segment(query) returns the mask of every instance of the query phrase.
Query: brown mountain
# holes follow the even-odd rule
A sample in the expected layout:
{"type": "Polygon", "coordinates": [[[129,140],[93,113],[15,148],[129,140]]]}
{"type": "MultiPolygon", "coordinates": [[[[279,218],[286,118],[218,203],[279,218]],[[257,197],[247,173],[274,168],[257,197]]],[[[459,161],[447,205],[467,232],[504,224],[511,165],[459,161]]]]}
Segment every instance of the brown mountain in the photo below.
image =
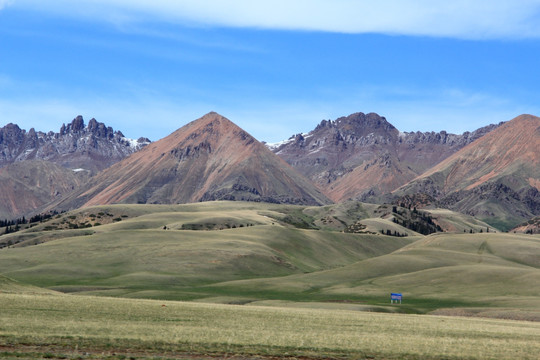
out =
{"type": "Polygon", "coordinates": [[[54,206],[61,208],[71,208],[99,204],[122,203],[183,203],[212,200],[237,200],[260,201],[299,204],[325,204],[331,202],[306,179],[254,138],[229,120],[216,113],[212,112],[188,124],[162,139],[149,145],[93,177],[88,185],[77,191],[62,202],[54,206]]]}
{"type": "Polygon", "coordinates": [[[35,209],[39,208],[52,201],[66,195],[78,187],[88,179],[88,173],[83,171],[79,172],[75,172],[50,162],[36,160],[23,161],[8,165],[0,169],[0,219],[14,219],[30,213],[35,209]]]}
{"type": "Polygon", "coordinates": [[[399,131],[383,117],[373,113],[356,113],[345,117],[340,117],[334,121],[324,120],[312,131],[307,134],[299,134],[292,137],[287,141],[269,146],[274,152],[320,187],[328,197],[337,202],[353,198],[364,200],[372,199],[376,196],[389,193],[414,178],[471,142],[487,133],[499,125],[492,125],[479,129],[473,133],[467,132],[461,135],[450,134],[444,131],[438,133],[432,132],[419,132],[403,133],[399,131]]]}
{"type": "Polygon", "coordinates": [[[396,195],[424,194],[438,201],[439,205],[475,216],[502,228],[507,229],[520,222],[540,214],[540,118],[530,115],[521,115],[480,138],[446,159],[395,192],[396,195]]]}

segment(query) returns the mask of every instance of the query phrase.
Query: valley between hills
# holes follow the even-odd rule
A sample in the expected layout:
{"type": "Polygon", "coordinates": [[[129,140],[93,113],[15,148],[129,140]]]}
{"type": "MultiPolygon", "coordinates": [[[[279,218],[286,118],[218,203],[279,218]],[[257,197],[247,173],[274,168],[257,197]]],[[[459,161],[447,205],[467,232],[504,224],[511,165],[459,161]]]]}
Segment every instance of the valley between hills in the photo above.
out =
{"type": "MultiPolygon", "coordinates": [[[[212,112],[155,142],[142,138],[134,142],[93,119],[87,127],[79,117],[55,135],[22,130],[12,124],[0,129],[3,166],[0,170],[1,214],[6,219],[0,237],[0,298],[13,311],[34,315],[35,301],[45,303],[56,298],[68,308],[73,298],[90,304],[116,300],[124,307],[137,306],[207,306],[241,305],[241,309],[292,311],[291,319],[309,310],[323,316],[381,313],[380,323],[393,316],[430,315],[419,318],[502,319],[535,327],[540,321],[540,184],[540,118],[528,115],[462,135],[439,133],[402,133],[377,114],[355,114],[332,121],[324,120],[310,133],[298,134],[279,144],[263,144],[226,118],[212,112]],[[390,304],[392,291],[403,294],[402,304],[390,304]],[[118,156],[113,163],[104,165],[100,159],[113,157],[118,156]]],[[[448,352],[433,353],[396,343],[395,348],[340,346],[329,348],[320,339],[305,347],[235,339],[231,334],[228,348],[235,354],[316,357],[326,350],[329,357],[422,358],[444,358],[448,352]]],[[[79,341],[57,329],[54,336],[28,338],[0,325],[0,345],[17,355],[25,343],[29,354],[40,341],[55,345],[46,349],[57,355],[85,339],[92,339],[92,330],[75,328],[79,341]]],[[[135,333],[122,338],[112,334],[107,341],[124,355],[133,351],[166,356],[174,339],[146,338],[143,342],[161,341],[153,354],[130,342],[142,335],[135,333]]],[[[176,347],[187,354],[225,354],[227,340],[190,345],[194,340],[182,338],[185,343],[176,347]]],[[[497,343],[493,350],[469,355],[473,358],[513,357],[497,343]]],[[[534,342],[520,337],[519,344],[528,344],[519,357],[535,354],[534,342]]],[[[108,345],[93,339],[85,348],[106,351],[108,345]]],[[[507,340],[517,336],[513,331],[499,337],[507,340]]],[[[458,359],[473,348],[459,348],[458,359]]]]}

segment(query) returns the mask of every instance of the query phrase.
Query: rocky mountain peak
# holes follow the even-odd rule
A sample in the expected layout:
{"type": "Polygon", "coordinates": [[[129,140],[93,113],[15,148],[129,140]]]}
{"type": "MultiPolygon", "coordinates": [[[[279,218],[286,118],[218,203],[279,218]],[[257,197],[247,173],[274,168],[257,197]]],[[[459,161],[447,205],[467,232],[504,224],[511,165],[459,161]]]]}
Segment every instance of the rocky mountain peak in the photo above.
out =
{"type": "Polygon", "coordinates": [[[386,118],[379,115],[375,113],[370,113],[366,114],[359,112],[350,115],[346,117],[341,117],[336,119],[335,123],[338,128],[342,128],[344,130],[374,130],[381,129],[387,131],[395,130],[395,127],[386,120],[386,118]]]}
{"type": "Polygon", "coordinates": [[[219,114],[214,112],[210,112],[202,117],[189,123],[166,138],[168,143],[175,147],[180,146],[199,146],[205,148],[209,147],[216,149],[228,142],[235,141],[239,141],[247,145],[254,143],[256,139],[231,121],[219,114]]]}
{"type": "Polygon", "coordinates": [[[119,131],[114,131],[112,127],[108,126],[101,122],[98,122],[94,117],[90,121],[86,127],[83,117],[79,115],[73,119],[71,123],[63,124],[59,131],[59,135],[73,134],[74,135],[83,133],[86,134],[90,134],[99,138],[106,138],[111,139],[115,137],[123,138],[125,136],[119,131]]]}
{"type": "Polygon", "coordinates": [[[70,123],[72,124],[68,125],[68,132],[70,129],[74,132],[83,130],[85,127],[83,116],[79,115],[70,123]]]}
{"type": "Polygon", "coordinates": [[[8,123],[7,125],[1,128],[0,129],[0,144],[6,143],[9,142],[17,143],[21,141],[24,137],[25,131],[20,129],[18,125],[12,123],[8,123]]]}
{"type": "Polygon", "coordinates": [[[365,114],[361,112],[357,112],[348,116],[341,117],[333,121],[331,120],[322,120],[313,131],[314,133],[334,128],[346,134],[353,134],[359,136],[370,133],[374,131],[381,130],[387,132],[396,130],[394,126],[387,121],[386,118],[374,113],[365,114]]]}

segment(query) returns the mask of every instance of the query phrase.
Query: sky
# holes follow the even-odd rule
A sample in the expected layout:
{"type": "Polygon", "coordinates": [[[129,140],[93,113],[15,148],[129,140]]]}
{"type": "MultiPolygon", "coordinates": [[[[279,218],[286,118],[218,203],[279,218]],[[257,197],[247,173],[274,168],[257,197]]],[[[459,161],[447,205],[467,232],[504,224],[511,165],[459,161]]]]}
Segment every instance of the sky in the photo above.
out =
{"type": "Polygon", "coordinates": [[[444,0],[380,0],[376,2],[359,0],[190,0],[186,1],[144,0],[0,0],[0,127],[12,122],[27,130],[54,131],[80,114],[87,121],[93,117],[132,138],[145,137],[157,140],[211,111],[219,112],[263,142],[277,142],[297,133],[310,132],[322,119],[331,120],[357,112],[376,112],[402,131],[446,131],[459,134],[493,123],[509,120],[523,113],[540,115],[540,0],[444,0]]]}

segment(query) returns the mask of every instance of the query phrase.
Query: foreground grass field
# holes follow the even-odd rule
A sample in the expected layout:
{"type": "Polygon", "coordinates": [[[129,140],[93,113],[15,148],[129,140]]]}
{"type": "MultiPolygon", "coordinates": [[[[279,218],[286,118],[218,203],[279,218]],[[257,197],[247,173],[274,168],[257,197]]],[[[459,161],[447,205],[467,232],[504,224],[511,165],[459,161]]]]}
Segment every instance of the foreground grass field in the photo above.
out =
{"type": "Polygon", "coordinates": [[[540,352],[540,323],[491,319],[397,314],[384,314],[338,310],[302,309],[174,302],[65,295],[36,294],[30,289],[28,293],[9,294],[0,292],[0,358],[25,359],[53,358],[70,359],[165,359],[218,357],[225,358],[291,357],[373,359],[537,359],[540,352]]]}

